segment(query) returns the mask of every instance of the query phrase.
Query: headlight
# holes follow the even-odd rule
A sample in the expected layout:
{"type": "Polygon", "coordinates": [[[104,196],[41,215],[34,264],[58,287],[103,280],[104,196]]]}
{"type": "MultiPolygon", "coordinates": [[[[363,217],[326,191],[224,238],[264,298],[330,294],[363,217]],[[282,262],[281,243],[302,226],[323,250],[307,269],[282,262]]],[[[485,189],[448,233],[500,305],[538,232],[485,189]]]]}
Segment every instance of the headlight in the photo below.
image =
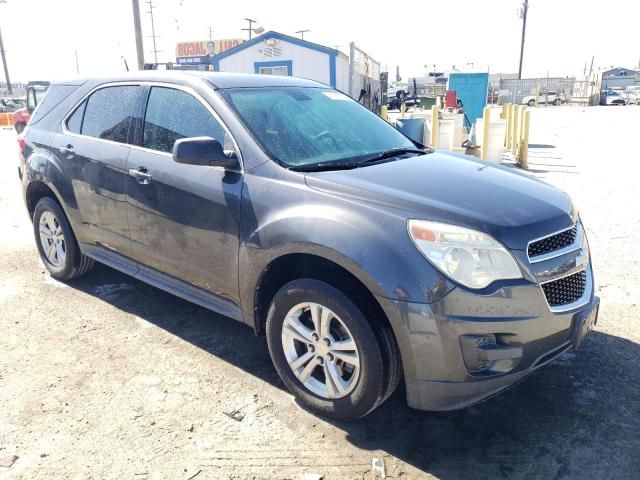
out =
{"type": "Polygon", "coordinates": [[[411,239],[424,256],[439,270],[452,279],[470,288],[479,289],[486,287],[496,280],[522,278],[521,272],[513,256],[498,242],[487,234],[458,226],[434,222],[418,220],[408,220],[408,228],[411,239]]]}

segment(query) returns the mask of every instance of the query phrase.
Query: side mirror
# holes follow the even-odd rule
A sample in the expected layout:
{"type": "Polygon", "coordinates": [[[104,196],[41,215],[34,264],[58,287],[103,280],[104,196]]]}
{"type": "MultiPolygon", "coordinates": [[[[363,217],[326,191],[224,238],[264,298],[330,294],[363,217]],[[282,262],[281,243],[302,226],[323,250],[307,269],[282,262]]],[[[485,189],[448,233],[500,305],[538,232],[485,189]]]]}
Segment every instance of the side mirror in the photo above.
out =
{"type": "Polygon", "coordinates": [[[184,138],[176,141],[173,148],[173,158],[175,162],[184,164],[210,166],[217,166],[225,168],[236,168],[238,163],[234,152],[228,153],[224,151],[220,142],[210,137],[198,137],[184,138]]]}

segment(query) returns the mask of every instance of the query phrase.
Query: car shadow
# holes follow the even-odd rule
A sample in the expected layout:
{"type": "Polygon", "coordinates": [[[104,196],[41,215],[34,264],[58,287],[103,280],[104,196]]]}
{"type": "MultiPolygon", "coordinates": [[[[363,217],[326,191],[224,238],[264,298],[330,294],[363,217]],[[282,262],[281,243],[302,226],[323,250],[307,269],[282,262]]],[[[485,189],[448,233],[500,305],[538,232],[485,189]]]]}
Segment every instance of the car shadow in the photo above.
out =
{"type": "MultiPolygon", "coordinates": [[[[362,449],[385,452],[421,471],[442,479],[485,478],[582,478],[636,478],[640,469],[640,371],[640,344],[595,330],[589,336],[578,353],[568,353],[509,390],[483,403],[459,411],[438,413],[417,411],[407,407],[404,389],[399,388],[390,399],[364,419],[353,422],[328,422],[345,432],[346,440],[362,449]]],[[[97,263],[95,269],[86,276],[68,283],[72,287],[104,300],[115,307],[139,317],[278,388],[285,390],[271,362],[264,338],[256,337],[252,329],[240,323],[213,313],[97,263]]],[[[406,478],[415,478],[415,474],[407,474],[406,478]]],[[[395,459],[386,459],[391,465],[395,459]]],[[[601,325],[607,318],[600,318],[601,325]]]]}

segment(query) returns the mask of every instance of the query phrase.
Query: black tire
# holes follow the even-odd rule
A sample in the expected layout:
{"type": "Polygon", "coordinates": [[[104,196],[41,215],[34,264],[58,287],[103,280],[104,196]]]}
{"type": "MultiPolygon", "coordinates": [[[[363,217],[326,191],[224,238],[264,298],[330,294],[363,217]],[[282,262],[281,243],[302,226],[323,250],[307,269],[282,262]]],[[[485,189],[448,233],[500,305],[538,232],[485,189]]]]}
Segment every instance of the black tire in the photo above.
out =
{"type": "Polygon", "coordinates": [[[535,100],[531,100],[528,102],[528,106],[531,107],[535,106],[535,100]]]}
{"type": "Polygon", "coordinates": [[[397,345],[390,329],[386,322],[379,319],[372,319],[375,329],[362,312],[348,297],[335,287],[323,281],[305,278],[292,281],[284,285],[275,295],[270,306],[267,318],[266,333],[271,358],[280,377],[290,391],[304,408],[324,416],[342,420],[353,420],[363,417],[373,410],[390,396],[397,386],[401,377],[401,363],[397,345]],[[360,359],[360,367],[359,376],[351,392],[340,398],[325,398],[309,390],[294,374],[285,355],[282,339],[282,331],[285,317],[294,306],[307,302],[317,303],[328,308],[337,315],[350,332],[356,345],[360,359]]]}
{"type": "Polygon", "coordinates": [[[556,98],[554,102],[554,105],[558,106],[561,105],[561,100],[560,98],[556,98]]]}
{"type": "Polygon", "coordinates": [[[17,133],[17,134],[21,134],[24,130],[26,126],[25,124],[20,122],[15,124],[15,129],[17,133]]]}
{"type": "Polygon", "coordinates": [[[71,280],[87,273],[94,266],[94,261],[90,258],[82,254],[66,216],[58,203],[50,197],[43,197],[37,204],[34,211],[33,222],[34,234],[38,251],[43,263],[52,277],[61,280],[71,280]],[[52,213],[61,230],[62,234],[65,255],[61,265],[56,265],[48,258],[43,246],[40,235],[40,223],[41,219],[47,212],[52,213]]]}

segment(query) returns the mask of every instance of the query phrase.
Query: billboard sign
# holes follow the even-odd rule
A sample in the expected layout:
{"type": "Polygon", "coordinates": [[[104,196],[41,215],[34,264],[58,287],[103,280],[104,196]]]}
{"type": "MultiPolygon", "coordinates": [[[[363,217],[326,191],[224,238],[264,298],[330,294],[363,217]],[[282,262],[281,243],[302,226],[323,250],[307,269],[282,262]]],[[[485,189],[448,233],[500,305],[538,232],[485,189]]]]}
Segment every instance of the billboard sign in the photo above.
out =
{"type": "MultiPolygon", "coordinates": [[[[176,59],[187,58],[202,57],[219,54],[229,49],[241,44],[244,40],[238,38],[234,39],[206,40],[178,42],[176,45],[176,59]]],[[[178,63],[187,63],[185,62],[180,62],[178,59],[178,63]]]]}

